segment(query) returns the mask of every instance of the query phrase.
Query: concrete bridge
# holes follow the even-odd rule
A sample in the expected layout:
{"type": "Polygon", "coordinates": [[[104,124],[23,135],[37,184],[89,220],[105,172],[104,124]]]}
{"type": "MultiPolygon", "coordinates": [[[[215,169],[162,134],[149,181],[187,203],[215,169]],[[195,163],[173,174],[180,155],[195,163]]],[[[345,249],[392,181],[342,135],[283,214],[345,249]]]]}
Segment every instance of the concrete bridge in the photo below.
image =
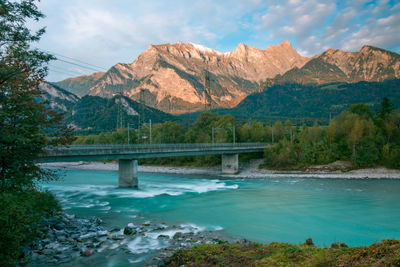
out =
{"type": "Polygon", "coordinates": [[[40,163],[49,162],[64,162],[87,161],[119,160],[119,187],[132,187],[134,188],[138,186],[137,166],[138,166],[137,160],[144,158],[170,157],[183,156],[192,156],[218,154],[222,154],[222,173],[230,174],[234,174],[238,173],[238,168],[239,164],[238,157],[238,153],[263,152],[265,147],[270,143],[218,143],[210,144],[208,143],[204,144],[162,144],[140,145],[74,145],[49,149],[46,154],[42,154],[39,160],[40,163]]]}

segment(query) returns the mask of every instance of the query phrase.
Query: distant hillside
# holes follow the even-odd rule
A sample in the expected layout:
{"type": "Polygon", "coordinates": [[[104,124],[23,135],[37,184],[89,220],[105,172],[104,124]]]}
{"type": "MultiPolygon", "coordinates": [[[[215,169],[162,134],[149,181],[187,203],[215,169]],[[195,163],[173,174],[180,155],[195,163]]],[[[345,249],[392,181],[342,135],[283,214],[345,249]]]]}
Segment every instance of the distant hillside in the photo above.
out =
{"type": "Polygon", "coordinates": [[[39,86],[44,93],[41,98],[50,101],[50,106],[54,109],[64,113],[66,124],[72,125],[78,130],[107,131],[116,129],[117,125],[118,110],[121,102],[122,112],[123,127],[127,127],[128,121],[132,127],[138,127],[139,118],[142,123],[147,122],[151,119],[153,123],[163,122],[167,120],[175,120],[174,116],[136,102],[126,97],[115,97],[107,99],[96,96],[87,96],[80,98],[69,92],[54,84],[45,82],[39,86]]]}
{"type": "Polygon", "coordinates": [[[236,108],[213,110],[222,114],[228,113],[238,118],[255,119],[264,120],[269,117],[304,118],[328,118],[330,113],[336,115],[353,104],[362,102],[367,104],[374,110],[384,97],[388,97],[392,101],[396,108],[400,108],[400,79],[381,82],[336,83],[320,85],[282,84],[278,84],[271,87],[266,87],[264,91],[250,95],[241,102],[236,108]]]}
{"type": "Polygon", "coordinates": [[[79,77],[69,78],[64,80],[56,83],[59,86],[75,94],[80,97],[82,97],[88,94],[89,92],[90,87],[94,85],[104,74],[104,72],[97,72],[90,75],[78,76],[79,77]]]}
{"type": "Polygon", "coordinates": [[[391,79],[396,79],[400,78],[400,55],[396,53],[382,49],[370,46],[365,46],[358,52],[346,52],[339,50],[330,49],[319,55],[315,56],[302,67],[300,68],[295,67],[282,75],[278,75],[274,78],[266,80],[268,85],[289,83],[314,84],[320,84],[338,82],[380,81],[391,79]]]}
{"type": "Polygon", "coordinates": [[[122,102],[122,112],[123,128],[127,127],[128,122],[133,125],[130,127],[138,127],[138,121],[147,122],[151,119],[153,123],[162,122],[175,119],[172,115],[163,112],[158,110],[133,101],[126,97],[115,97],[108,99],[95,96],[85,96],[78,102],[76,104],[72,109],[71,115],[66,118],[66,122],[74,124],[78,129],[94,129],[107,131],[116,129],[117,125],[118,110],[120,101],[122,102]]]}
{"type": "Polygon", "coordinates": [[[50,102],[50,106],[54,109],[62,112],[66,112],[70,111],[75,104],[79,101],[79,97],[78,97],[74,94],[65,90],[58,86],[52,83],[44,82],[42,83],[41,83],[39,87],[40,89],[43,93],[42,98],[45,100],[49,100],[50,102]]]}

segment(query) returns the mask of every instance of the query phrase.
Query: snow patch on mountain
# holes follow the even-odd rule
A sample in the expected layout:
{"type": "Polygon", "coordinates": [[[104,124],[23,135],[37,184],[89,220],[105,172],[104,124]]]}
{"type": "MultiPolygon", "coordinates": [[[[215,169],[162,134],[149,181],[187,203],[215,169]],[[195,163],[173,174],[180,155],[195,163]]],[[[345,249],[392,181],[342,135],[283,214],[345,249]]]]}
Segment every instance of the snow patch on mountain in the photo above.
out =
{"type": "Polygon", "coordinates": [[[193,47],[199,51],[209,53],[214,53],[220,55],[221,55],[225,54],[218,51],[207,47],[203,45],[193,43],[189,42],[189,44],[193,46],[193,47]]]}

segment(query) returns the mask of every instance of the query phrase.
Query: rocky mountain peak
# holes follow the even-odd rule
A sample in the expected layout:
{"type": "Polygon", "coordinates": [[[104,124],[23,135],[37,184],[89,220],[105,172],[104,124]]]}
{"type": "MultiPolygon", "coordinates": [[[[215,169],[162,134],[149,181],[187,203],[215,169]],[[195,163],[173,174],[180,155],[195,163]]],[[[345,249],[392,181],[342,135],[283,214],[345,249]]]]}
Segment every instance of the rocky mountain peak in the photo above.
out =
{"type": "Polygon", "coordinates": [[[292,47],[291,43],[287,40],[284,41],[280,44],[277,46],[291,47],[292,47]]]}
{"type": "Polygon", "coordinates": [[[286,82],[317,83],[319,84],[333,82],[347,82],[370,81],[381,81],[400,77],[400,55],[383,49],[370,46],[363,46],[359,52],[351,52],[343,51],[339,49],[335,50],[330,48],[321,54],[314,57],[301,69],[297,71],[291,72],[279,78],[279,83],[286,82]]]}
{"type": "Polygon", "coordinates": [[[331,55],[338,51],[339,50],[336,50],[332,48],[328,48],[325,52],[321,53],[327,55],[331,55]]]}
{"type": "MultiPolygon", "coordinates": [[[[373,51],[385,51],[385,50],[372,46],[368,45],[364,45],[364,47],[363,45],[359,52],[362,53],[367,53],[373,51]]],[[[386,52],[388,52],[387,50],[386,52]]]]}
{"type": "Polygon", "coordinates": [[[256,58],[258,57],[262,57],[264,53],[263,54],[264,51],[260,49],[256,48],[252,46],[248,46],[242,43],[240,43],[235,50],[229,53],[229,56],[236,58],[240,60],[244,60],[247,61],[251,60],[252,57],[256,58]]]}
{"type": "Polygon", "coordinates": [[[117,64],[113,67],[100,79],[89,86],[87,94],[105,97],[111,97],[121,90],[130,98],[138,100],[144,97],[146,98],[146,104],[171,113],[178,113],[203,109],[206,95],[214,107],[231,107],[237,104],[245,97],[252,92],[267,78],[273,78],[278,74],[282,74],[295,66],[301,68],[309,59],[299,55],[287,40],[278,45],[268,47],[264,50],[241,43],[231,52],[223,53],[199,44],[178,42],[174,44],[169,43],[156,45],[151,45],[130,64],[117,64]],[[204,81],[204,72],[209,73],[210,80],[209,91],[205,94],[204,81]]]}

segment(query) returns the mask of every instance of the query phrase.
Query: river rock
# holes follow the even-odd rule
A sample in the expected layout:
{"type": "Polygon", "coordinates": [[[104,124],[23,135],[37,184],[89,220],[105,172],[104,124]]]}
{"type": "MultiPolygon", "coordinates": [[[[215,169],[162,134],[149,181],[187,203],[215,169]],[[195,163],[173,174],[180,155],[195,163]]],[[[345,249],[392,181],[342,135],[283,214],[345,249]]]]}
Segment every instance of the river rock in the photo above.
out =
{"type": "Polygon", "coordinates": [[[46,255],[50,255],[55,254],[55,251],[51,249],[44,249],[43,251],[42,249],[42,254],[46,255]]]}
{"type": "Polygon", "coordinates": [[[124,229],[123,233],[126,235],[132,235],[136,234],[137,231],[134,229],[134,225],[131,223],[127,225],[124,229]]]}
{"type": "Polygon", "coordinates": [[[103,222],[102,221],[100,218],[96,217],[91,217],[89,220],[90,224],[99,225],[103,222]]]}
{"type": "Polygon", "coordinates": [[[92,232],[85,234],[80,236],[79,239],[80,240],[84,240],[92,238],[96,236],[96,233],[92,232]]]}
{"type": "Polygon", "coordinates": [[[64,236],[57,236],[57,240],[60,242],[64,242],[68,239],[64,236]]]}
{"type": "Polygon", "coordinates": [[[126,237],[125,236],[118,233],[114,234],[112,234],[111,237],[112,240],[122,240],[126,237]]]}
{"type": "Polygon", "coordinates": [[[65,228],[65,224],[62,222],[60,222],[54,225],[54,229],[59,230],[63,230],[65,228]]]}
{"type": "Polygon", "coordinates": [[[112,228],[111,226],[110,232],[116,232],[121,230],[121,228],[117,226],[113,226],[112,228]]]}
{"type": "Polygon", "coordinates": [[[57,254],[59,255],[55,255],[54,258],[58,260],[63,260],[67,258],[68,256],[61,254],[57,254]]]}
{"type": "Polygon", "coordinates": [[[159,239],[169,239],[169,237],[170,236],[161,234],[156,238],[159,239]]]}
{"type": "Polygon", "coordinates": [[[160,225],[156,227],[152,230],[155,231],[160,231],[165,229],[167,228],[163,225],[160,225]]]}
{"type": "Polygon", "coordinates": [[[175,239],[182,238],[183,234],[182,232],[176,232],[173,237],[173,239],[175,239]]]}
{"type": "Polygon", "coordinates": [[[65,217],[69,220],[74,220],[75,219],[75,215],[73,214],[65,214],[65,217]]]}
{"type": "Polygon", "coordinates": [[[94,251],[95,250],[89,249],[88,250],[84,250],[80,252],[81,256],[85,256],[85,257],[93,255],[94,251]]]}
{"type": "Polygon", "coordinates": [[[97,232],[96,235],[97,237],[101,237],[106,236],[108,235],[108,231],[107,230],[101,231],[101,230],[97,232]]]}
{"type": "Polygon", "coordinates": [[[138,232],[134,229],[126,227],[124,230],[124,234],[127,235],[133,235],[137,233],[138,232]]]}

